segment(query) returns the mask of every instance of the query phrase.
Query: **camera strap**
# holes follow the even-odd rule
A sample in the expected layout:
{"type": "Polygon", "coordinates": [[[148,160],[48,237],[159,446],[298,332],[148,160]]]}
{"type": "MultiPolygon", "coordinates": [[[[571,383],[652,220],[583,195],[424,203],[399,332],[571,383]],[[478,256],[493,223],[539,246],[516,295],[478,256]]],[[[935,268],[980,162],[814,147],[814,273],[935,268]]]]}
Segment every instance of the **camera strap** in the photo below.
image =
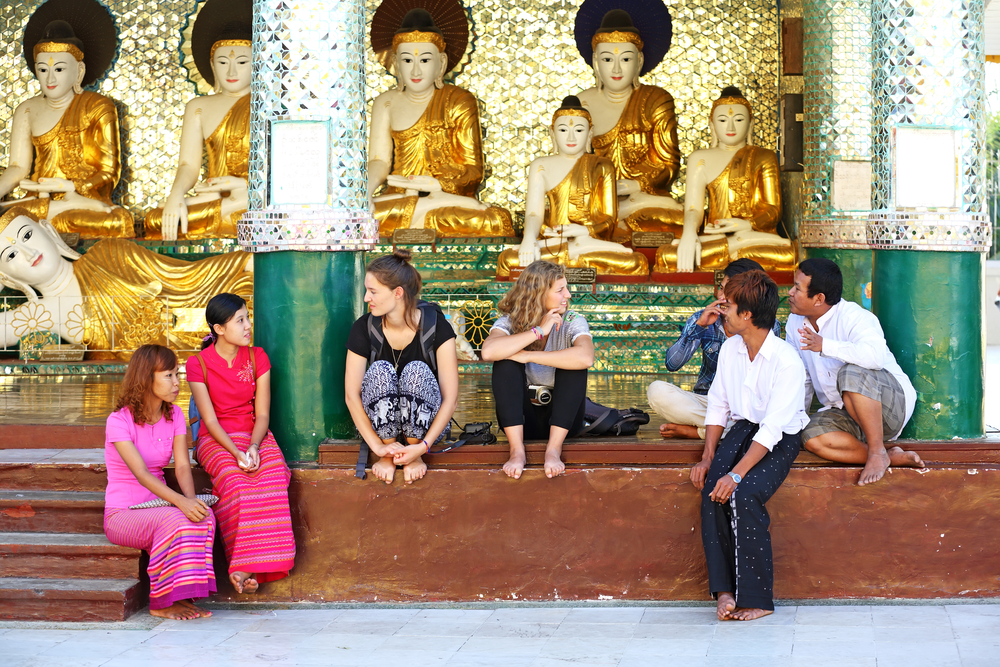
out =
{"type": "MultiPolygon", "coordinates": [[[[486,445],[495,443],[498,439],[492,432],[492,422],[488,422],[485,429],[472,433],[468,432],[469,425],[464,426],[458,440],[444,442],[446,446],[442,449],[429,451],[429,453],[438,454],[448,452],[470,443],[486,445]]],[[[453,416],[452,420],[456,426],[460,426],[453,416]]]]}

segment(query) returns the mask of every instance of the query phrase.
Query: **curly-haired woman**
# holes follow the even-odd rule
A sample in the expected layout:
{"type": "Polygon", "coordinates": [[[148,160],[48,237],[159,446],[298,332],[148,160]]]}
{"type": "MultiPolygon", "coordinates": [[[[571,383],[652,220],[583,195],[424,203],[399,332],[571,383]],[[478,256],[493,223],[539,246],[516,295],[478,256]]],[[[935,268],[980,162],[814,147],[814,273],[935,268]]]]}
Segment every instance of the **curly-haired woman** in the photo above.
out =
{"type": "Polygon", "coordinates": [[[546,261],[535,261],[527,267],[498,305],[501,317],[496,321],[482,347],[482,359],[494,362],[492,382],[499,424],[508,438],[511,456],[503,468],[505,473],[516,480],[520,477],[526,462],[524,440],[546,439],[547,443],[544,464],[545,475],[550,478],[564,473],[565,466],[561,459],[562,444],[568,435],[577,433],[583,428],[587,373],[594,361],[594,347],[588,324],[582,316],[568,309],[570,294],[562,266],[546,261]],[[532,399],[539,393],[538,387],[548,389],[552,394],[548,403],[532,399]]]}
{"type": "Polygon", "coordinates": [[[223,293],[212,298],[206,308],[206,319],[210,329],[200,352],[186,361],[187,378],[202,421],[196,449],[199,461],[212,478],[214,492],[220,499],[214,508],[228,559],[230,580],[238,593],[254,593],[260,584],[286,577],[294,564],[295,548],[287,492],[291,476],[280,449],[269,429],[270,399],[270,362],[263,349],[251,346],[251,323],[245,300],[235,294],[223,293]]]}
{"type": "Polygon", "coordinates": [[[107,418],[105,452],[108,481],[106,493],[104,527],[108,539],[116,544],[149,552],[150,613],[155,616],[182,620],[211,616],[211,612],[196,607],[191,599],[206,597],[216,591],[213,563],[213,546],[216,522],[212,511],[196,497],[186,441],[186,426],[181,408],[172,404],[180,391],[175,352],[158,345],[144,345],[131,358],[120,389],[115,411],[107,418]],[[174,456],[176,477],[182,493],[175,492],[166,485],[162,470],[170,461],[174,456]],[[143,509],[128,509],[158,498],[168,501],[172,506],[143,509]]]}

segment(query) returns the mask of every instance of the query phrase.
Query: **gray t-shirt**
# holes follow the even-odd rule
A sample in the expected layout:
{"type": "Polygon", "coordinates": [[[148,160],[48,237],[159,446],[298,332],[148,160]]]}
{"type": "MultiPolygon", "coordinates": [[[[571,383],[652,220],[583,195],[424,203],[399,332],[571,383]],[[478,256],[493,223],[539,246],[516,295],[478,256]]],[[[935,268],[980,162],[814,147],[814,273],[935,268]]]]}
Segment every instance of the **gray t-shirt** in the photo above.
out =
{"type": "MultiPolygon", "coordinates": [[[[571,347],[577,338],[582,335],[591,336],[589,325],[584,317],[573,311],[567,311],[563,319],[563,323],[558,330],[553,328],[548,337],[544,351],[559,351],[571,347]]],[[[526,366],[526,374],[529,385],[553,386],[555,378],[555,368],[529,362],[526,366]]],[[[493,325],[490,329],[498,329],[510,335],[518,333],[511,331],[510,317],[504,314],[493,325]]]]}

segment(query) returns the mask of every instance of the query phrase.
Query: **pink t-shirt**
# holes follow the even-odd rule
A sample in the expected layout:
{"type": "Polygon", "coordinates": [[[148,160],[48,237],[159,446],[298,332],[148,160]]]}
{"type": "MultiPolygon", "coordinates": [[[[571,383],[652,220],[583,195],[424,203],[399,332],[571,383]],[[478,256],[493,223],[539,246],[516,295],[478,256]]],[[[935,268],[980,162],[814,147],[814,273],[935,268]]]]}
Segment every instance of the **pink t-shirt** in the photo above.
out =
{"type": "Polygon", "coordinates": [[[156,499],[156,495],[141,485],[118,453],[115,442],[132,442],[142,457],[149,472],[164,482],[163,467],[171,461],[174,436],[186,434],[186,425],[182,409],[174,404],[172,408],[172,421],[168,422],[164,415],[155,424],[136,424],[128,407],[114,412],[107,418],[106,428],[105,456],[108,481],[106,492],[106,509],[122,509],[156,499]]]}
{"type": "MultiPolygon", "coordinates": [[[[231,368],[226,361],[214,350],[216,346],[212,345],[200,352],[209,375],[207,384],[213,407],[220,425],[227,433],[252,433],[255,420],[254,405],[253,401],[256,389],[256,379],[271,369],[269,360],[265,352],[260,347],[253,347],[256,363],[256,378],[253,373],[253,367],[250,357],[250,347],[240,347],[231,368]]],[[[197,355],[193,355],[186,361],[187,382],[206,382],[197,355]]]]}

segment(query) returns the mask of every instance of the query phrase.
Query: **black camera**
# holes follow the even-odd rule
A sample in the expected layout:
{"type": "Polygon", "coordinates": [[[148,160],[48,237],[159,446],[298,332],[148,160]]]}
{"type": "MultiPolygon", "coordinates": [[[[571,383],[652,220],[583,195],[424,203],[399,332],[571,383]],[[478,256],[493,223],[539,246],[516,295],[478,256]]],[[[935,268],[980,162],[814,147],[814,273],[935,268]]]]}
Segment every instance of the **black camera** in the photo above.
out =
{"type": "Polygon", "coordinates": [[[532,404],[540,406],[548,405],[552,400],[552,387],[536,385],[529,385],[528,390],[529,399],[532,404]]]}

